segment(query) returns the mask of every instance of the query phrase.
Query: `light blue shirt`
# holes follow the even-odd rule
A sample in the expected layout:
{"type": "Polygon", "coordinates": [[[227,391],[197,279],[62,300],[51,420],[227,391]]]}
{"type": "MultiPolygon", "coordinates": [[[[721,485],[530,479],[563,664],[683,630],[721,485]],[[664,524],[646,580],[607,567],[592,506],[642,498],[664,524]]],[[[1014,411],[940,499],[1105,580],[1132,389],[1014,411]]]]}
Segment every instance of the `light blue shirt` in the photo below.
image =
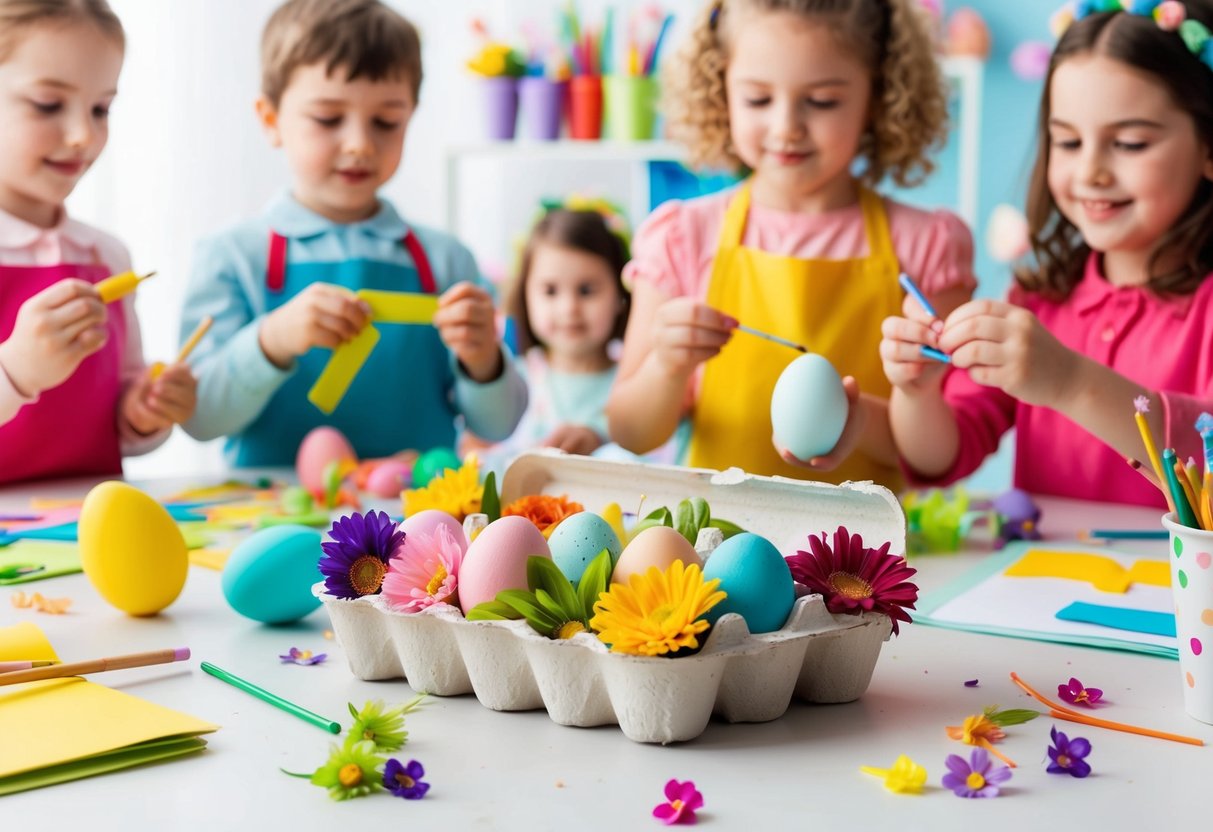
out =
{"type": "MultiPolygon", "coordinates": [[[[311,427],[327,423],[345,432],[361,458],[384,456],[406,448],[453,447],[460,416],[474,433],[493,440],[509,437],[527,406],[526,384],[504,350],[504,371],[497,379],[481,385],[467,376],[432,327],[377,324],[383,336],[339,407],[327,417],[306,400],[306,392],[331,352],[316,347],[286,370],[274,366],[259,348],[258,335],[262,318],[312,283],[321,280],[356,290],[362,288],[420,292],[416,267],[402,240],[410,228],[388,202],[380,200],[380,211],[365,221],[340,225],[305,208],[286,193],[273,200],[261,216],[243,222],[198,243],[182,320],[183,340],[206,314],[215,321],[196,351],[193,363],[199,379],[197,410],[183,428],[193,437],[205,440],[227,435],[225,454],[236,465],[279,465],[292,464],[301,438],[311,427]],[[267,264],[271,229],[288,240],[286,284],[281,294],[267,289],[267,264]]],[[[459,281],[471,281],[488,289],[469,250],[452,237],[436,230],[411,226],[428,259],[439,294],[459,281]]]]}

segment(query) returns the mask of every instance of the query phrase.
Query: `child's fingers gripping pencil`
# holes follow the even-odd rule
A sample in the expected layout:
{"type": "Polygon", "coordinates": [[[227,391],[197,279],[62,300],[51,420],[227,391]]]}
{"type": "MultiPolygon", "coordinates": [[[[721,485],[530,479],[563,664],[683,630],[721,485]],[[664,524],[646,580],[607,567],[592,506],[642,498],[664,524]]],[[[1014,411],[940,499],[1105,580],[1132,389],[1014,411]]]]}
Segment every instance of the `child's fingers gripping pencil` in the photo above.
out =
{"type": "MultiPolygon", "coordinates": [[[[182,347],[174,363],[182,363],[187,360],[189,356],[209,330],[213,322],[213,318],[208,315],[203,318],[182,347]]],[[[157,362],[149,368],[150,375],[153,380],[157,379],[167,367],[163,362],[157,362]]]]}
{"type": "MultiPolygon", "coordinates": [[[[941,320],[933,306],[922,291],[908,274],[902,272],[899,276],[899,283],[906,292],[911,295],[930,317],[936,320],[941,320]]],[[[920,354],[924,357],[944,363],[950,363],[950,356],[939,350],[923,344],[920,348],[920,354]]]]}
{"type": "Polygon", "coordinates": [[[129,271],[108,277],[96,284],[96,288],[103,302],[108,304],[123,297],[136,289],[139,284],[155,275],[155,270],[143,275],[139,275],[129,271]]]}

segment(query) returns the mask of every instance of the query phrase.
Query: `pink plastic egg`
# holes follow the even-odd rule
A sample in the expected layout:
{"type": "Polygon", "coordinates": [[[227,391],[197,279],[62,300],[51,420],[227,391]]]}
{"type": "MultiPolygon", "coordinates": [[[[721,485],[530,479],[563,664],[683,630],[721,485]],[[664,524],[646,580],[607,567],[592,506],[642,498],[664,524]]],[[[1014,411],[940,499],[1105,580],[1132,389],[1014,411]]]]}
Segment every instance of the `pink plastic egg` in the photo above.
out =
{"type": "Polygon", "coordinates": [[[627,584],[632,575],[645,573],[651,565],[663,572],[676,560],[681,560],[686,567],[693,563],[702,566],[702,561],[692,545],[678,531],[666,526],[653,526],[641,532],[624,549],[616,565],[611,579],[613,583],[627,584]]]}
{"type": "Polygon", "coordinates": [[[417,534],[432,537],[439,526],[445,526],[465,553],[469,547],[461,524],[451,514],[435,509],[428,509],[417,513],[403,520],[399,528],[407,535],[417,534]]]}
{"type": "Polygon", "coordinates": [[[506,516],[488,525],[469,546],[460,569],[458,589],[460,604],[465,614],[479,603],[493,600],[500,591],[507,589],[527,590],[526,563],[529,556],[551,557],[548,542],[530,520],[519,516],[506,516]]]}
{"type": "Polygon", "coordinates": [[[323,492],[325,486],[323,477],[326,466],[335,461],[347,460],[356,465],[357,458],[353,447],[341,432],[331,427],[318,427],[309,432],[301,442],[296,459],[296,471],[300,484],[310,492],[323,492]]]}
{"type": "Polygon", "coordinates": [[[386,498],[398,497],[409,481],[411,468],[408,464],[398,460],[388,460],[374,467],[367,479],[367,490],[376,496],[386,498]]]}

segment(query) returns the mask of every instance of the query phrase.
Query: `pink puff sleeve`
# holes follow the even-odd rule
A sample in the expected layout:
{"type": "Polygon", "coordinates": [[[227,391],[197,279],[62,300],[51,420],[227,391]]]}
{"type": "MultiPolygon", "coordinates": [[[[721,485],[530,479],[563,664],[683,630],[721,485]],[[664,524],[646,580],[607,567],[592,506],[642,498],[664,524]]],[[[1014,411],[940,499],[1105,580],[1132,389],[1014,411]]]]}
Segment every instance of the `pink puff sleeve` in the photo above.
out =
{"type": "Polygon", "coordinates": [[[958,216],[947,210],[928,212],[894,204],[890,212],[890,226],[895,248],[904,270],[914,277],[926,295],[932,296],[960,287],[972,291],[978,284],[973,272],[974,248],[972,235],[968,227],[958,216]]]}
{"type": "Polygon", "coordinates": [[[679,200],[671,200],[659,206],[639,227],[632,242],[632,260],[625,266],[623,277],[626,285],[633,286],[640,281],[647,281],[669,298],[694,294],[698,258],[690,238],[686,203],[679,200]]]}

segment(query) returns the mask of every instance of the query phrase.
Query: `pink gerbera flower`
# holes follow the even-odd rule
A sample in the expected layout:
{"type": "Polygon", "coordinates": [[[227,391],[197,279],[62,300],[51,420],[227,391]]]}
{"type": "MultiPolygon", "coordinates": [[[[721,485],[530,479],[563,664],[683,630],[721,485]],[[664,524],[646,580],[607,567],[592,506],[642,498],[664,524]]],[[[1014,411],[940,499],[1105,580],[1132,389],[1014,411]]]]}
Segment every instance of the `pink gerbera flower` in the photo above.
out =
{"type": "Polygon", "coordinates": [[[915,569],[908,567],[903,557],[889,554],[890,543],[886,542],[878,549],[867,548],[859,534],[851,534],[841,525],[834,535],[832,548],[825,542],[826,534],[808,536],[810,552],[800,551],[787,559],[793,578],[811,590],[822,595],[830,612],[852,614],[873,611],[888,615],[892,621],[893,634],[898,634],[898,621],[911,622],[911,617],[904,609],[913,609],[918,595],[918,587],[906,580],[917,573],[915,569]]]}
{"type": "Polygon", "coordinates": [[[452,532],[445,526],[439,525],[433,534],[415,533],[407,534],[396,555],[391,559],[387,574],[383,580],[382,593],[396,610],[406,612],[417,612],[438,603],[457,605],[457,581],[463,553],[452,532]]]}

